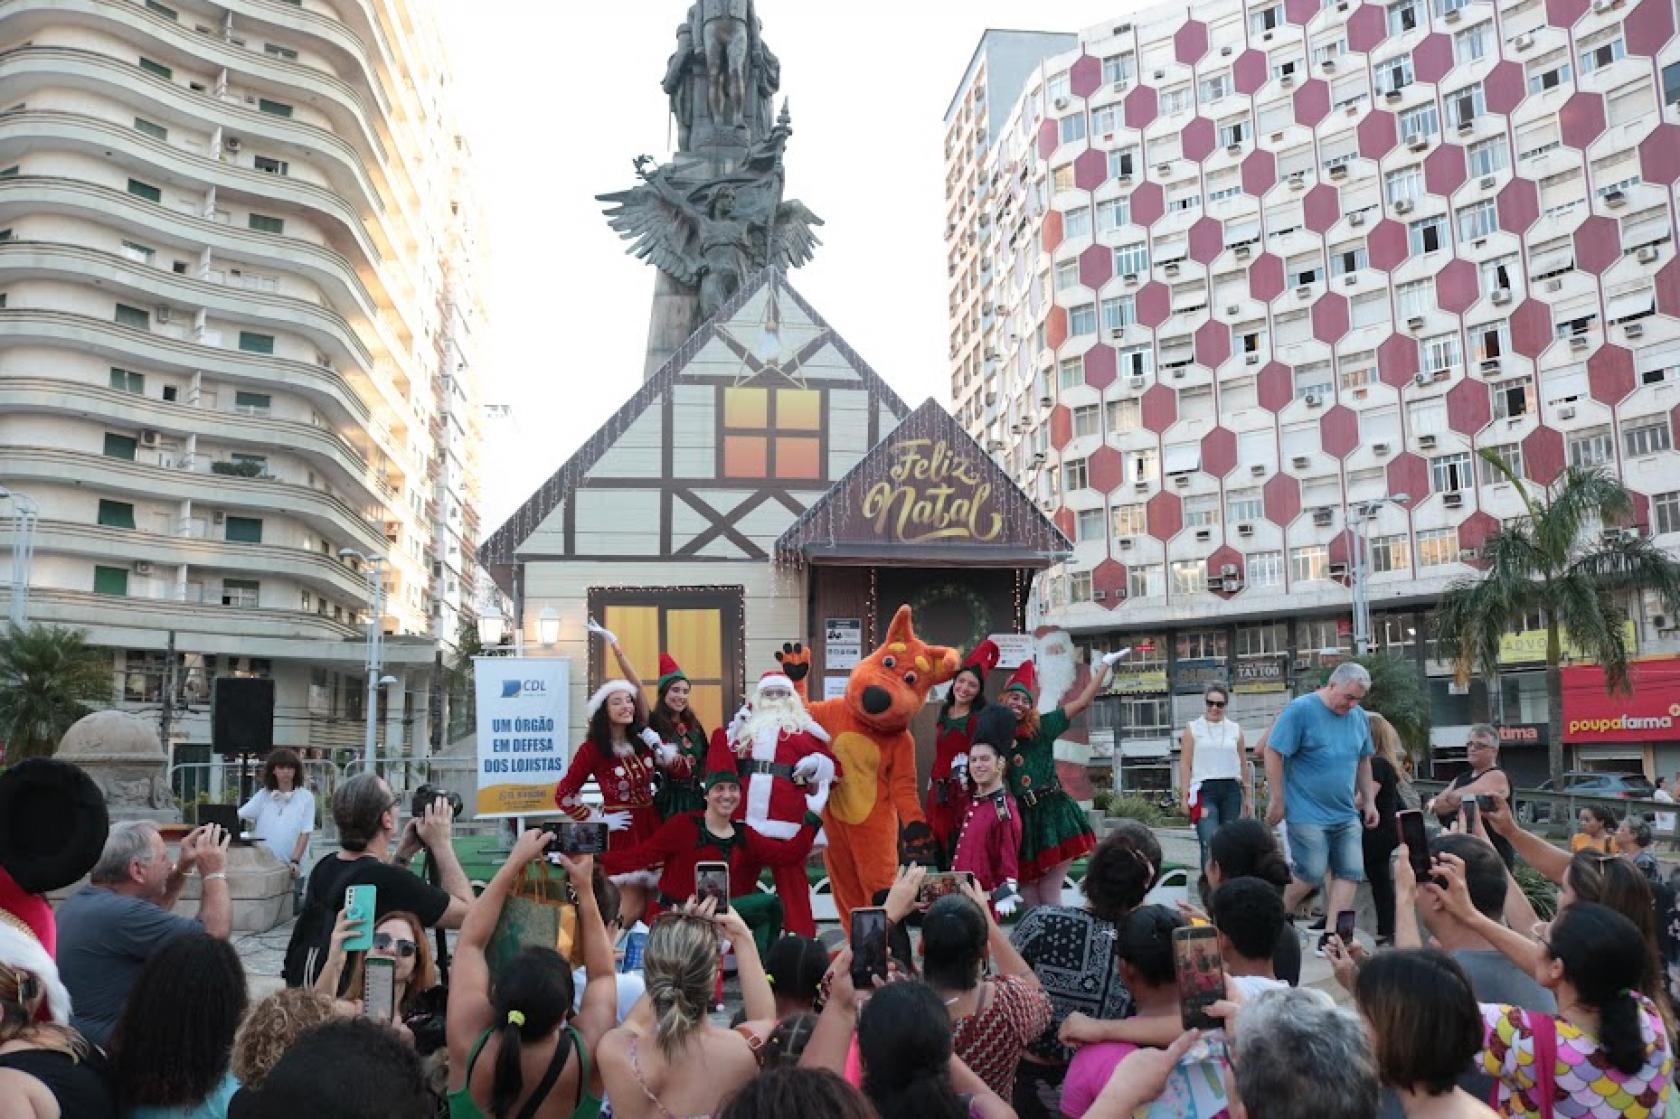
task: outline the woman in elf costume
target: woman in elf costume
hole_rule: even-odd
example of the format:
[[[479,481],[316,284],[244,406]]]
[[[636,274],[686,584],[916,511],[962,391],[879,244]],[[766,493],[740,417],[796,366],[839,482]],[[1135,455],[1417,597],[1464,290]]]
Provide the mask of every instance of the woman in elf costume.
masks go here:
[[[953,677],[938,719],[934,758],[925,801],[926,817],[937,844],[941,867],[948,870],[956,841],[969,801],[967,769],[969,748],[980,712],[986,705],[984,686],[986,674],[996,666],[1001,651],[989,638],[976,646]]]
[[[656,752],[662,782],[653,802],[660,817],[667,820],[682,812],[704,810],[706,803],[700,782],[708,746],[708,737],[690,702],[690,683],[674,659],[667,652],[659,655],[659,675],[656,686],[657,697],[649,715],[649,726],[660,736],[662,747]]]
[[[1075,717],[1086,711],[1106,681],[1113,665],[1105,659],[1092,673],[1087,688],[1066,704],[1041,713],[1035,709],[1036,671],[1033,661],[1024,661],[1006,684],[998,702],[1013,711],[1017,721],[1012,755],[1008,758],[1008,786],[1021,811],[1022,839],[1019,863],[1020,887],[1025,907],[1061,904],[1062,883],[1072,862],[1095,848],[1095,837],[1084,813],[1060,785],[1055,769],[1054,744]]]

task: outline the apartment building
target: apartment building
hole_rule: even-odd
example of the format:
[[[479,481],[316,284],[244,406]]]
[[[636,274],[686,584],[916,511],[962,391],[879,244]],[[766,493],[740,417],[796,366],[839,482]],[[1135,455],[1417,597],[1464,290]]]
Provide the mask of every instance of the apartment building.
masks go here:
[[[112,653],[124,705],[147,713],[173,702],[172,743],[207,744],[210,680],[222,673],[272,675],[277,683],[276,741],[292,746],[361,747],[365,642],[376,556],[386,634],[381,743],[392,752],[426,747],[439,642],[452,642],[476,586],[480,407],[474,346],[482,318],[468,150],[451,116],[445,59],[430,4],[369,0],[19,0],[0,9],[0,484],[40,507],[30,590],[30,620],[80,627]],[[12,522],[0,521],[0,551],[13,547]]]
[[[1680,547],[1680,462],[1672,429],[1680,392],[1680,274],[1674,247],[1675,180],[1680,179],[1680,47],[1668,0],[1217,1],[1147,9],[1081,32],[1077,46],[1044,56],[982,151],[968,150],[971,123],[953,116],[946,139],[952,390],[957,414],[1076,541],[1076,556],[1037,582],[1038,612],[1094,646],[1136,648],[1112,722],[1161,741],[1196,710],[1205,680],[1231,678],[1242,706],[1262,717],[1300,676],[1350,649],[1352,564],[1365,553],[1375,646],[1414,658],[1428,679],[1443,745],[1473,718],[1500,715],[1544,754],[1545,693],[1531,627],[1511,636],[1510,667],[1491,698],[1480,681],[1461,695],[1429,642],[1428,608],[1453,579],[1474,573],[1484,540],[1523,508],[1516,493],[1476,452],[1493,448],[1517,475],[1544,484],[1570,464],[1607,466],[1639,495],[1638,530]],[[1680,743],[1593,741],[1573,738],[1576,764],[1672,769]],[[1651,602],[1628,602],[1641,656],[1680,650],[1680,623]],[[955,103],[984,94],[971,69]]]

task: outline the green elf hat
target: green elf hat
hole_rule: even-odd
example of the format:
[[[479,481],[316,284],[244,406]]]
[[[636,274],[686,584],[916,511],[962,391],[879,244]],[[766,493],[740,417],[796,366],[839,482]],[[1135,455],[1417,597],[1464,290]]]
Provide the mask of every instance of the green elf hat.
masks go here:
[[[1024,693],[1030,698],[1034,698],[1037,687],[1036,670],[1034,662],[1030,659],[1022,662],[1012,675],[1004,687],[1003,691],[1015,690]]]
[[[687,677],[681,670],[674,658],[667,653],[659,653],[658,666],[659,675],[656,684],[656,690],[662,696],[669,686],[678,680],[687,681]]]

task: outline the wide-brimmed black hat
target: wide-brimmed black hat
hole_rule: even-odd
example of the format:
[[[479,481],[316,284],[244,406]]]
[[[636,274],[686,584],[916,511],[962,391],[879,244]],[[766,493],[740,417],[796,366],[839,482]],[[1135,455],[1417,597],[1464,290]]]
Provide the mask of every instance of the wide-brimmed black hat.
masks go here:
[[[48,758],[29,758],[0,772],[0,864],[26,893],[42,893],[74,883],[91,869],[103,849],[110,825],[102,791],[82,769],[72,763]]]

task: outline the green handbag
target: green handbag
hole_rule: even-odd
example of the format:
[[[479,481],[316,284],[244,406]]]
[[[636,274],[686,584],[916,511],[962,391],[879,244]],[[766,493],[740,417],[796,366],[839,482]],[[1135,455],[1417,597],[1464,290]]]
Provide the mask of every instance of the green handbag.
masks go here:
[[[553,948],[570,961],[577,933],[577,913],[565,874],[552,874],[547,860],[538,860],[527,867],[504,904],[486,950],[486,961],[493,980],[521,950],[530,947]]]

